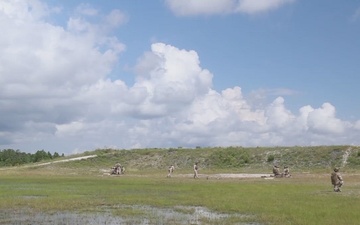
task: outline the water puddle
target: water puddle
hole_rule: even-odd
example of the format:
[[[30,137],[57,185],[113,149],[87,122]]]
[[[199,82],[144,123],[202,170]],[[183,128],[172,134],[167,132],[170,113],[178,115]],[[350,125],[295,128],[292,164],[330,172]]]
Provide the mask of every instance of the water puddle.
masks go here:
[[[69,212],[43,213],[41,212],[33,212],[30,210],[18,210],[14,211],[10,210],[0,210],[0,224],[13,225],[27,225],[34,224],[43,225],[48,224],[59,225],[80,224],[95,225],[104,224],[108,225],[131,224],[143,225],[162,224],[185,225],[200,225],[205,224],[209,225],[226,224],[261,225],[255,222],[255,218],[239,214],[227,214],[214,212],[202,207],[178,206],[171,208],[159,208],[147,206],[133,205],[117,205],[119,206],[105,207],[98,208],[100,212],[83,213]]]
[[[101,213],[84,214],[68,212],[58,212],[50,214],[38,212],[32,212],[26,210],[26,211],[6,212],[0,211],[0,224],[13,225],[31,225],[35,224],[40,225],[46,225],[50,224],[57,225],[64,225],[87,224],[91,225],[108,224],[110,225],[115,224],[124,224],[121,218],[114,217]]]

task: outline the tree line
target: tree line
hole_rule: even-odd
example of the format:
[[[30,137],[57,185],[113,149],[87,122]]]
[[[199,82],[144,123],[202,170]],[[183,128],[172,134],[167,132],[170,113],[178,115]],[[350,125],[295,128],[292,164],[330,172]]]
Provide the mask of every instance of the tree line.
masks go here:
[[[19,150],[9,149],[5,149],[0,151],[0,167],[11,166],[16,166],[25,164],[30,163],[34,163],[39,162],[45,160],[49,160],[54,159],[60,157],[64,157],[64,154],[60,155],[56,152],[52,155],[49,151],[47,152],[44,150],[38,150],[35,154],[22,152]]]

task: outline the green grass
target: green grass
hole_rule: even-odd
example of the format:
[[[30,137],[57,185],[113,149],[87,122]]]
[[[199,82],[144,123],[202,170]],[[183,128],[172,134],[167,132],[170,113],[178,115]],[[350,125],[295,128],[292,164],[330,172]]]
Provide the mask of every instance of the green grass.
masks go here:
[[[256,222],[262,224],[313,224],[319,225],[358,224],[360,205],[360,147],[352,146],[328,146],[296,147],[251,148],[235,147],[222,148],[176,149],[151,149],[125,150],[101,149],[91,152],[86,152],[85,156],[95,154],[99,157],[84,160],[58,163],[43,166],[0,168],[0,224],[9,224],[1,218],[4,212],[31,209],[34,213],[39,212],[52,213],[65,211],[79,213],[107,213],[124,218],[148,218],[151,224],[160,224],[164,222],[162,217],[135,206],[147,206],[162,209],[170,209],[187,214],[193,213],[195,206],[205,207],[215,212],[228,214],[232,216],[218,220],[201,219],[204,224],[238,224]],[[289,165],[294,178],[288,179],[216,179],[211,176],[207,180],[205,175],[196,180],[179,174],[191,174],[194,161],[200,161],[200,174],[233,173],[271,173],[273,164]],[[345,182],[342,193],[333,193],[330,181],[330,172],[334,166],[340,166]],[[126,166],[126,174],[121,176],[103,176],[117,161]],[[175,165],[174,178],[166,178],[168,165]],[[349,153],[347,163],[343,164],[344,153]],[[175,221],[167,221],[163,224],[179,224]]]
[[[357,224],[360,219],[360,190],[359,175],[344,175],[345,185],[342,193],[333,193],[328,175],[320,174],[296,174],[290,179],[279,179],[267,180],[259,178],[255,179],[196,179],[177,177],[167,179],[162,175],[133,176],[127,175],[119,177],[101,176],[73,176],[33,174],[29,172],[26,176],[19,174],[0,174],[0,210],[19,209],[31,209],[36,211],[52,213],[59,211],[88,212],[98,212],[105,208],[111,209],[114,215],[128,217],[143,215],[141,211],[130,208],[118,210],[117,205],[143,205],[164,208],[175,208],[179,206],[202,206],[217,212],[233,214],[238,213],[254,217],[243,218],[243,221],[255,221],[264,224],[313,224],[320,225]],[[235,224],[239,220],[230,217],[221,224]]]

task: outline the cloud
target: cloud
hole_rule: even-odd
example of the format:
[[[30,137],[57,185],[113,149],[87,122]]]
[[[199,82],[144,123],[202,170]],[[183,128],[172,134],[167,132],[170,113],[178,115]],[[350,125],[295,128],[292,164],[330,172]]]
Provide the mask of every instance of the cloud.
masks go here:
[[[215,75],[201,66],[200,57],[195,50],[181,49],[169,44],[155,43],[140,56],[134,67],[135,83],[131,86],[126,85],[122,80],[114,78],[113,70],[126,46],[112,35],[112,30],[126,22],[121,11],[115,10],[105,14],[88,6],[78,9],[64,27],[50,23],[45,19],[55,11],[39,1],[0,1],[0,26],[4,35],[0,36],[0,58],[1,62],[0,69],[0,148],[12,148],[27,151],[35,151],[41,149],[69,153],[110,146],[120,148],[144,147],[211,146],[227,146],[231,145],[254,146],[283,145],[334,144],[359,143],[358,137],[360,133],[359,122],[352,124],[336,117],[336,108],[329,103],[325,103],[320,107],[304,106],[295,114],[285,106],[285,96],[294,93],[290,90],[282,89],[261,92],[273,101],[254,107],[252,99],[243,95],[241,87],[236,86],[217,91],[213,89],[212,79]],[[92,20],[93,16],[100,20]]]
[[[186,1],[180,0],[165,0],[166,4],[170,9],[174,13],[179,16],[209,15],[226,14],[233,13],[256,14],[267,12],[278,8],[286,4],[294,2],[296,0],[216,0],[208,1],[190,0]]]
[[[199,59],[197,53],[193,51],[180,50],[175,47],[161,43],[156,43],[151,46],[151,52],[145,54],[139,61],[136,70],[138,73],[135,86],[137,88],[141,87],[146,89],[148,97],[147,96],[146,102],[151,105],[153,104],[167,108],[166,112],[169,112],[169,110],[184,106],[192,102],[198,96],[208,92],[212,84],[212,74],[207,70],[202,69],[199,65]]]
[[[175,0],[166,0],[166,3],[171,10],[176,14],[181,16],[196,15],[203,14],[207,15],[216,14],[230,13],[235,5],[237,3],[233,0],[221,0],[205,1],[191,0],[187,1]]]
[[[299,93],[300,92],[294,90],[285,88],[267,89],[262,88],[260,89],[254,90],[249,93],[247,97],[248,100],[250,105],[255,108],[264,108],[269,102],[269,98],[271,102],[272,101],[274,97],[275,98],[279,96],[289,96],[298,95]]]
[[[8,18],[7,17],[19,22],[29,20],[34,20],[41,19],[47,16],[52,12],[57,10],[57,8],[50,8],[45,4],[44,4],[37,0],[17,1],[16,2],[9,0],[4,0],[0,2],[1,13],[2,19]]]
[[[360,8],[357,8],[356,10],[351,17],[351,21],[357,21],[359,19],[360,15]]]
[[[235,11],[248,14],[254,14],[261,13],[269,11],[274,10],[286,4],[288,4],[293,2],[296,0],[239,0],[238,3],[237,7]]]
[[[89,16],[94,16],[98,15],[99,12],[89,4],[88,4],[82,3],[84,4],[81,4],[77,7],[75,11],[76,11],[76,13]]]
[[[69,122],[81,117],[88,102],[79,102],[78,99],[84,89],[105,78],[118,59],[118,55],[124,50],[124,45],[115,38],[96,31],[100,28],[107,25],[88,23],[84,21],[80,34],[78,26],[73,25],[74,18],[70,18],[68,27],[61,27],[53,25],[46,21],[46,17],[54,11],[39,1],[33,0],[31,1],[2,1],[0,4],[1,30],[8,35],[0,36],[0,45],[2,50],[0,56],[2,63],[0,70],[1,75],[0,80],[1,112],[0,129],[12,130],[18,133],[29,121],[36,124],[47,123],[59,124]]]
[[[345,123],[335,117],[335,107],[329,103],[324,103],[321,108],[312,110],[309,112],[307,112],[307,119],[309,130],[312,130],[313,132],[328,133],[343,133],[345,129]]]
[[[360,130],[360,120],[359,120],[355,122],[354,127],[356,130]]]
[[[272,102],[268,108],[267,108],[265,116],[266,116],[267,120],[267,124],[271,126],[276,129],[279,128],[281,129],[290,125],[294,119],[294,115],[288,110],[286,108],[284,104],[284,99],[281,97],[279,97],[275,99],[273,103]]]

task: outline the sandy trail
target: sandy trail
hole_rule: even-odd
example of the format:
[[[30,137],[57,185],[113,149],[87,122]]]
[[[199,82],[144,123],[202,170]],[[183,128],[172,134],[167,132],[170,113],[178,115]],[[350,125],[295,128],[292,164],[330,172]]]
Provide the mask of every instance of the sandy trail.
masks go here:
[[[76,161],[85,159],[94,158],[98,156],[96,155],[88,155],[90,156],[86,156],[73,158],[61,160],[50,162],[37,164],[32,166],[42,166],[52,164],[66,162],[72,161]]]
[[[59,163],[67,162],[72,161],[82,160],[85,159],[94,158],[98,156],[96,155],[88,155],[90,156],[85,156],[72,158],[60,160],[54,161],[43,163],[33,164],[21,166],[17,166],[11,167],[0,168],[0,170],[16,169],[20,167],[23,168],[36,167],[48,165]]]

